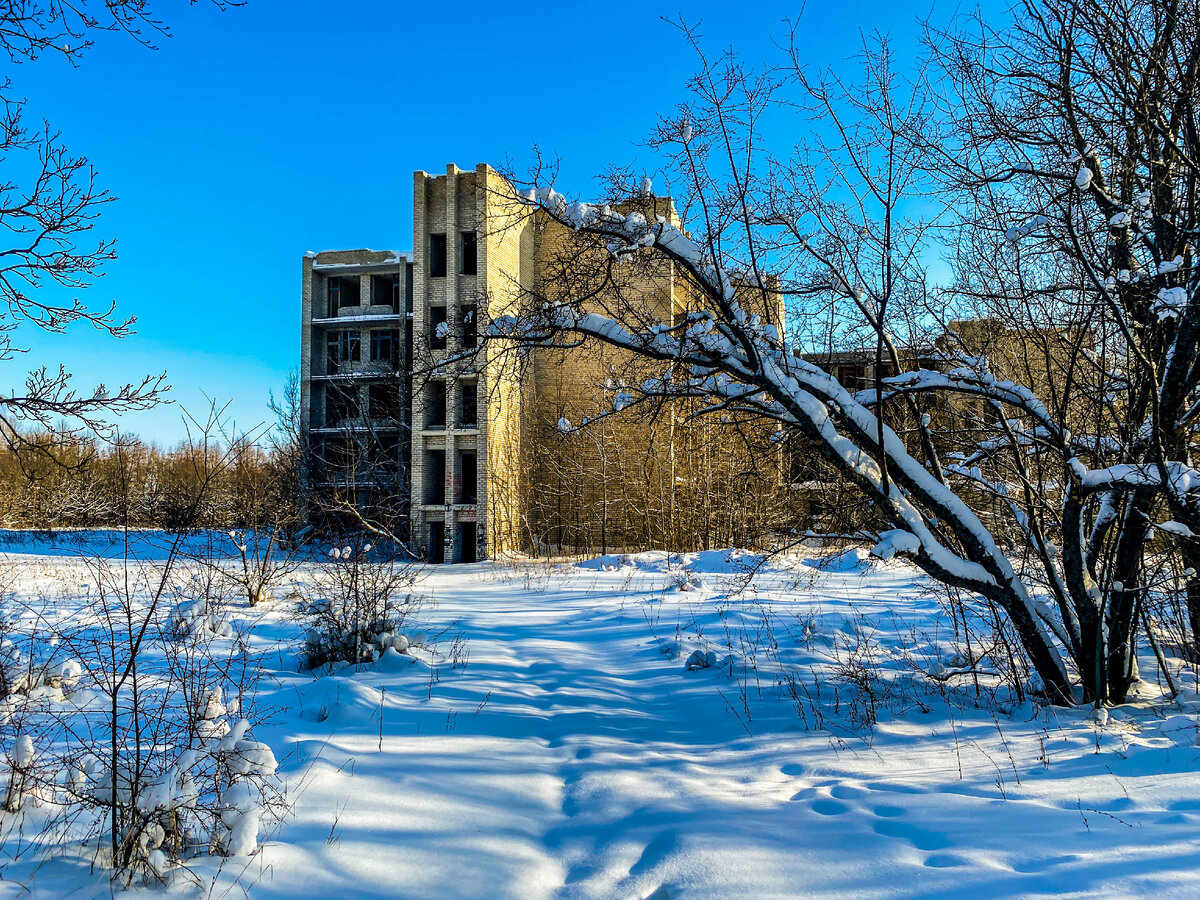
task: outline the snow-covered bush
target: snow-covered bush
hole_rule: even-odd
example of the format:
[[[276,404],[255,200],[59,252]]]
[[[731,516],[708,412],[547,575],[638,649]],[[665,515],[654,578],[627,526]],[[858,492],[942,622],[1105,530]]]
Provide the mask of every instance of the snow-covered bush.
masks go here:
[[[4,812],[15,812],[20,809],[34,780],[33,770],[36,754],[32,738],[27,734],[18,734],[6,750],[4,761],[9,769],[3,804]]]
[[[168,869],[198,856],[253,853],[262,827],[281,811],[282,798],[272,749],[254,737],[254,727],[263,720],[254,700],[258,666],[239,622],[232,619],[212,580],[178,568],[178,540],[165,561],[86,559],[87,583],[63,578],[61,588],[75,614],[59,618],[53,609],[31,608],[15,618],[5,650],[18,669],[0,715],[0,786],[4,810],[24,832],[41,835],[68,835],[90,851],[93,863],[108,869],[124,884],[162,881]],[[211,571],[211,560],[200,560],[199,573]]]
[[[78,677],[74,673],[79,663],[71,659],[60,645],[57,636],[43,628],[23,633],[14,621],[4,621],[0,613],[0,701],[12,695],[36,699],[48,696],[61,698],[63,687],[69,688]],[[46,615],[44,610],[39,610],[35,618]]]
[[[68,813],[89,810],[119,824],[99,856],[100,860],[132,879],[151,880],[161,877],[169,867],[206,854],[245,855],[256,851],[262,819],[278,813],[283,799],[275,775],[277,763],[270,747],[250,737],[250,722],[227,709],[220,701],[220,688],[214,688],[201,715],[190,719],[172,744],[162,747],[143,747],[144,761],[123,754],[117,763],[114,793],[112,765],[92,752],[73,760],[66,786],[56,799]]]
[[[414,563],[385,555],[373,557],[371,543],[333,548],[310,588],[315,594],[301,602],[300,615],[308,627],[304,651],[305,666],[312,669],[339,662],[356,664],[373,662],[389,649],[402,653],[407,651],[410,641],[403,629],[422,606],[422,598],[414,590],[417,569]]]
[[[209,598],[204,596],[180,602],[171,611],[169,617],[169,630],[176,638],[183,639],[195,636],[208,636],[233,637],[233,630],[225,610]]]

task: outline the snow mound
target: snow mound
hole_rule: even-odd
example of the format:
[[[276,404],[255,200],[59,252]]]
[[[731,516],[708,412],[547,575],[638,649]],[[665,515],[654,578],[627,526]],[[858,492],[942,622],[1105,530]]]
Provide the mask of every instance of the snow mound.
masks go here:
[[[689,569],[695,572],[710,574],[735,574],[744,573],[762,567],[767,559],[765,555],[734,548],[705,551],[687,555]]]
[[[765,555],[735,548],[720,549],[685,553],[669,553],[665,551],[649,551],[631,554],[607,554],[576,564],[580,568],[599,571],[614,571],[626,568],[652,573],[670,573],[684,570],[697,574],[742,574],[761,568],[766,560]]]
[[[868,553],[860,548],[852,548],[839,554],[822,557],[803,559],[802,565],[828,572],[841,573],[864,572],[869,571],[873,565]]]

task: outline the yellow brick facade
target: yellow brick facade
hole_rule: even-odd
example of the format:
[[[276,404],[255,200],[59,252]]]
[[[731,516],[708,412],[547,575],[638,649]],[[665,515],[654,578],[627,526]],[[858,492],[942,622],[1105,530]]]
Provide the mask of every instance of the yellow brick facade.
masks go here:
[[[410,519],[412,545],[432,560],[454,561],[533,552],[585,552],[662,547],[678,549],[717,544],[751,543],[773,525],[782,502],[778,454],[771,450],[769,425],[693,416],[698,400],[632,409],[582,429],[559,429],[562,418],[576,426],[612,410],[614,394],[664,372],[662,367],[592,340],[569,349],[521,348],[499,339],[464,347],[472,315],[480,339],[488,321],[518,311],[534,297],[563,298],[575,291],[591,291],[587,265],[563,266],[563,259],[577,255],[570,232],[532,211],[499,173],[484,164],[465,172],[452,165],[442,174],[414,173],[413,251],[406,255],[411,295],[411,371]],[[693,306],[668,262],[610,269],[602,253],[591,261],[607,280],[592,302],[594,310],[664,322]],[[322,337],[313,323],[322,280],[305,260],[305,357],[319,358]],[[305,382],[305,409],[316,409],[314,382]],[[655,198],[656,212],[675,219],[669,199]],[[318,254],[320,265],[352,257]],[[473,390],[478,414],[465,414]]]

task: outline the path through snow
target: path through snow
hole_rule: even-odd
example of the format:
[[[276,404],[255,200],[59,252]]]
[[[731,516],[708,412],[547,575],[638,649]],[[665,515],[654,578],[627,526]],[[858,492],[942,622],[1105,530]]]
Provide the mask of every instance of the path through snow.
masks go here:
[[[437,618],[459,618],[471,648],[466,671],[444,671],[433,688],[416,668],[397,658],[352,679],[290,676],[278,696],[294,689],[308,713],[324,705],[330,717],[323,723],[283,723],[277,732],[296,786],[296,814],[258,860],[270,872],[251,891],[253,897],[691,898],[828,896],[901,897],[1132,895],[1197,896],[1195,825],[1200,821],[1193,732],[1183,740],[1117,723],[1103,732],[1071,720],[994,719],[990,713],[913,710],[858,737],[807,730],[768,678],[743,707],[738,680],[711,670],[688,673],[661,648],[700,629],[719,649],[722,576],[705,576],[702,591],[680,592],[658,572],[496,569],[483,565],[436,569],[424,586],[438,601]],[[932,614],[903,567],[870,572],[848,567],[785,599],[817,605],[828,622],[854,614],[880,617],[896,601],[918,614]],[[386,687],[381,743],[378,711]]]
[[[824,568],[785,565],[764,568],[742,594],[725,553],[697,555],[683,572],[661,553],[557,567],[483,564],[434,568],[420,589],[437,601],[426,617],[432,625],[454,622],[470,643],[466,668],[388,652],[375,667],[317,678],[297,670],[300,629],[282,604],[253,625],[253,639],[268,663],[261,696],[278,714],[254,735],[276,749],[293,811],[252,858],[191,864],[206,894],[260,900],[392,898],[619,898],[926,897],[1200,896],[1197,844],[1200,804],[1194,679],[1183,706],[1122,708],[1101,728],[1081,712],[974,709],[967,693],[948,705],[910,663],[945,656],[945,619],[912,570],[900,564],[870,565],[851,554]],[[28,854],[0,865],[0,899],[108,896],[107,880],[68,857],[41,865]],[[879,722],[872,730],[854,726],[869,699],[845,684],[837,701],[831,664],[857,644],[870,650],[869,664],[884,678],[908,687],[878,700]],[[82,578],[79,561],[41,557],[30,547],[14,590],[33,595],[56,580]],[[776,671],[797,673],[818,699],[805,710],[811,726],[820,711],[829,730],[808,727],[776,680]],[[684,671],[692,650],[713,651],[726,668]]]

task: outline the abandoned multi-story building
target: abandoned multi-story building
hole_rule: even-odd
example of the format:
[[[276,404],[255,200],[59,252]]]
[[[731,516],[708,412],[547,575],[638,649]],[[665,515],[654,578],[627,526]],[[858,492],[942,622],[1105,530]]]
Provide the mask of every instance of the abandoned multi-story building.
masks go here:
[[[480,346],[479,323],[511,311],[528,292],[553,279],[553,258],[564,234],[522,205],[509,183],[486,164],[465,172],[450,164],[444,175],[414,174],[412,252],[353,250],[306,254],[303,263],[301,413],[312,450],[308,482],[347,508],[383,508],[404,525],[413,548],[433,561],[472,561],[501,553],[558,546],[600,550],[685,542],[679,529],[699,529],[691,542],[736,541],[743,523],[758,515],[757,506],[774,500],[754,480],[779,485],[780,472],[770,456],[762,472],[748,472],[745,459],[732,460],[730,435],[718,424],[694,424],[675,408],[651,418],[565,434],[561,424],[591,415],[621,389],[635,361],[600,346],[519,354],[499,342]],[[652,314],[668,319],[687,306],[687,298],[668,267],[631,287]],[[656,198],[652,201],[673,217],[670,199]],[[739,440],[752,442],[764,436],[742,433]]]
[[[307,254],[303,261],[301,415],[310,443],[308,481],[336,512],[380,514],[416,551],[434,562],[468,561],[511,552],[586,552],[636,548],[750,545],[802,523],[836,528],[873,515],[855,487],[834,474],[804,441],[773,442],[773,422],[723,422],[675,400],[648,414],[608,417],[583,429],[570,427],[613,407],[614,397],[652,373],[643,361],[594,341],[574,348],[516,348],[502,340],[481,342],[481,327],[535,297],[554,299],[579,287],[565,283],[556,255],[570,250],[567,231],[531,209],[499,173],[485,165],[464,172],[451,164],[443,175],[414,174],[412,252],[349,250]],[[941,355],[956,349],[987,354],[1002,372],[1034,386],[1051,375],[1034,371],[1025,342],[992,321],[957,321],[941,338],[904,350],[902,364],[936,368]],[[632,305],[650,321],[674,321],[694,301],[668,263],[622,275],[615,302]],[[856,391],[875,383],[874,351],[848,349],[804,356]],[[641,197],[657,214],[675,217],[670,199]],[[937,414],[948,417],[970,411],[956,406]]]

